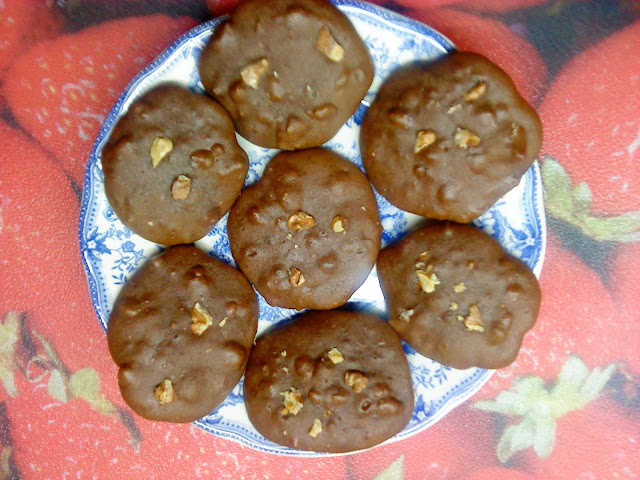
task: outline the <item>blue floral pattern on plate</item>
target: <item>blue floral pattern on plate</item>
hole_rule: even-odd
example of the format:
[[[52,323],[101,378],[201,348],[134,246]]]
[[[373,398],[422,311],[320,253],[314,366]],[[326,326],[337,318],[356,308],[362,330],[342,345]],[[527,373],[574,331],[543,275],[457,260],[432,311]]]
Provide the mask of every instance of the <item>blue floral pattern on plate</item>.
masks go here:
[[[105,121],[95,143],[86,172],[79,226],[80,245],[92,300],[100,322],[105,328],[114,301],[121,287],[146,259],[160,252],[162,248],[135,235],[119,221],[106,200],[100,155],[116,122],[133,101],[158,84],[174,83],[203,94],[197,70],[197,60],[213,29],[223,20],[216,19],[195,28],[180,38],[135,78],[120,97]],[[450,41],[427,26],[379,7],[357,1],[337,0],[335,4],[348,16],[369,47],[375,64],[376,75],[370,90],[354,115],[326,146],[363,168],[358,146],[360,124],[383,79],[401,64],[436,59],[454,48]],[[537,162],[525,175],[519,185],[501,199],[474,223],[497,239],[510,252],[520,258],[539,275],[544,254],[546,233],[539,172]],[[391,441],[408,437],[434,423],[480,388],[492,373],[482,369],[454,370],[420,356],[405,344],[415,390],[415,411],[407,427]],[[245,412],[241,381],[218,409],[195,424],[216,435],[235,440],[260,450],[290,455],[320,455],[281,447],[263,438],[251,425]],[[421,218],[397,209],[376,192],[376,197],[384,230],[382,238],[383,245],[396,240],[415,227]],[[367,280],[353,295],[346,307],[385,316],[384,302],[375,267]],[[208,235],[196,243],[198,247],[235,267],[230,250],[225,216]],[[278,152],[258,147],[238,136],[239,143],[249,154],[250,167],[245,185],[253,184],[260,176],[266,163]],[[294,315],[296,311],[269,306],[258,294],[260,309],[259,334],[271,325]]]

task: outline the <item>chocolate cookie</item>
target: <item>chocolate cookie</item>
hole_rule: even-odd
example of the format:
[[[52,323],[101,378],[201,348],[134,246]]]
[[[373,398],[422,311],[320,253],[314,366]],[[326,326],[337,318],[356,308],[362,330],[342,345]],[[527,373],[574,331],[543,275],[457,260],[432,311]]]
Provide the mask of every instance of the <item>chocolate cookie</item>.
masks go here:
[[[430,218],[468,222],[482,214],[496,201],[515,186],[533,162],[541,146],[542,134],[541,123],[536,113],[518,93],[512,81],[502,70],[480,55],[455,51],[434,64],[406,67],[392,74],[380,89],[362,124],[360,142],[364,165],[370,180],[379,192],[398,208]]]
[[[237,143],[232,121],[222,107],[212,99],[175,86],[162,86],[151,91],[132,104],[127,113],[120,119],[102,153],[102,165],[104,173],[106,196],[115,213],[126,226],[145,239],[165,245],[191,243],[206,235],[230,208],[242,188],[248,169],[248,157]]]
[[[407,359],[397,335],[384,321],[368,314],[332,311],[306,313],[290,324],[268,332],[259,338],[251,352],[244,383],[245,401],[249,418],[257,430],[271,441],[297,449],[327,452],[347,452],[371,447],[393,436],[406,426],[413,412],[413,392]]]
[[[384,249],[379,255],[377,267],[380,282],[387,305],[390,324],[406,342],[421,354],[442,364],[461,369],[470,367],[497,368],[506,366],[515,360],[524,334],[534,326],[540,305],[540,289],[536,278],[524,263],[508,254],[492,237],[469,225],[437,223],[422,228],[412,233],[398,244]]]
[[[120,389],[125,402],[136,412],[147,419],[174,422],[190,422],[207,415],[220,405],[241,378],[257,328],[258,306],[255,294],[249,283],[240,272],[192,246],[176,246],[168,249],[161,255],[149,261],[125,284],[116,301],[108,323],[107,338],[110,352],[115,362],[120,368],[118,375]]]
[[[228,222],[228,232],[232,254],[239,267],[270,305],[299,309],[330,309],[344,304],[370,273],[380,248],[381,228],[377,206],[372,189],[364,174],[351,162],[325,149],[318,148],[301,151],[280,153],[269,162],[261,179],[255,184],[245,189],[231,211]]]
[[[206,91],[220,101],[231,114],[238,132],[250,141],[263,147],[291,150],[319,146],[333,137],[346,121],[356,110],[372,82],[374,70],[367,48],[346,16],[326,0],[249,0],[241,4],[232,14],[230,18],[218,27],[200,57],[199,72]]]

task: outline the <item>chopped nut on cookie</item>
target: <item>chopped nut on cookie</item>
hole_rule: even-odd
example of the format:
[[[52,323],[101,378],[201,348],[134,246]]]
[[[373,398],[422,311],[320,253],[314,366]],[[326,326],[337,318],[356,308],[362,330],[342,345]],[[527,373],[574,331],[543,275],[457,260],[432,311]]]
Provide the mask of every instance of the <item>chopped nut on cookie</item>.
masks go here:
[[[154,390],[154,396],[158,401],[161,405],[169,404],[173,402],[175,398],[175,393],[172,382],[168,379],[164,379]]]
[[[196,302],[192,310],[191,315],[191,331],[197,335],[201,335],[212,325],[213,321],[212,317],[209,313],[206,308],[202,306],[199,302]]]
[[[189,177],[185,175],[179,175],[172,185],[171,190],[171,195],[174,200],[183,200],[187,199],[190,194],[191,190],[191,181]]]
[[[260,81],[267,71],[269,67],[269,63],[266,58],[262,58],[256,62],[250,64],[246,66],[241,70],[240,74],[243,82],[250,87],[254,89],[257,89]]]
[[[365,389],[368,383],[368,379],[365,375],[360,372],[356,371],[349,371],[345,373],[345,381],[347,385],[351,387],[356,393],[360,393],[361,391]]]
[[[336,233],[343,233],[345,232],[344,223],[345,223],[343,218],[339,216],[335,216],[332,220],[331,224],[332,226],[332,230]]]
[[[484,324],[481,317],[479,309],[476,305],[471,305],[469,308],[469,314],[464,319],[464,324],[467,330],[473,331],[484,332]]]
[[[308,433],[310,437],[316,438],[322,431],[322,424],[320,420],[316,418],[311,428]]]
[[[328,351],[328,356],[330,360],[333,364],[337,364],[343,362],[344,358],[342,354],[338,349],[334,347]]]
[[[328,58],[334,62],[341,62],[344,58],[344,49],[336,40],[326,26],[323,26],[319,32],[316,44],[316,48]]]
[[[289,272],[289,278],[290,282],[294,287],[298,287],[305,283],[305,278],[304,276],[300,270],[294,267],[292,267]]]
[[[291,215],[288,219],[287,224],[289,229],[296,231],[307,229],[315,226],[315,221],[314,217],[303,211],[299,211],[296,213]]]
[[[464,97],[465,100],[471,102],[476,100],[480,98],[486,92],[487,88],[486,84],[483,82],[479,82],[479,83],[467,91]]]
[[[479,136],[467,129],[461,128],[457,128],[454,136],[454,140],[457,146],[465,150],[471,147],[477,146],[482,142]]]
[[[150,155],[152,160],[152,164],[154,168],[158,166],[163,159],[171,152],[174,146],[172,140],[164,137],[156,137],[152,143],[150,150]]]
[[[436,134],[431,130],[422,130],[417,133],[413,149],[414,153],[418,153],[435,143],[436,139]]]
[[[303,407],[304,403],[301,391],[298,389],[291,387],[289,391],[281,392],[281,394],[284,398],[283,403],[284,407],[281,411],[281,415],[285,416],[290,415],[297,415]]]
[[[429,272],[421,270],[417,270],[416,274],[420,286],[425,293],[431,293],[435,291],[436,287],[441,282],[433,271]]]

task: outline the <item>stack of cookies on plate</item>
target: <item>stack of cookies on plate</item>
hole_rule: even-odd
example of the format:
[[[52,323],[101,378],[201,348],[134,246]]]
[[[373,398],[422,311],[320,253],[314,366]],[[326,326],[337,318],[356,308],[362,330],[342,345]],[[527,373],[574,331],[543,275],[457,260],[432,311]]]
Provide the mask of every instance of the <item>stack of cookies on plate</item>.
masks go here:
[[[456,368],[505,366],[515,359],[523,336],[534,324],[541,296],[533,273],[484,232],[468,225],[515,185],[535,159],[541,144],[541,124],[504,72],[479,55],[454,52],[431,64],[405,66],[386,79],[361,126],[360,147],[367,176],[348,159],[320,146],[333,137],[360,105],[374,78],[374,66],[366,46],[346,16],[326,0],[248,0],[216,28],[199,61],[200,76],[208,97],[169,84],[157,87],[132,104],[116,126],[101,155],[107,199],[122,222],[141,237],[170,247],[144,265],[124,286],[114,305],[107,332],[110,351],[119,368],[119,384],[125,401],[140,415],[155,420],[189,423],[217,409],[245,373],[245,403],[250,421],[266,438],[291,448],[341,453],[373,446],[403,430],[413,413],[413,388],[402,339],[424,356]],[[433,220],[380,253],[382,229],[375,196],[370,182],[394,206]],[[340,309],[370,274],[375,263],[388,310],[388,322],[369,314]],[[228,237],[237,270],[190,245],[206,235],[228,211]],[[243,189],[249,166],[247,155],[237,143],[236,132],[258,146],[283,150],[271,160],[257,183]],[[305,311],[257,338],[258,302],[252,286],[272,305]]]

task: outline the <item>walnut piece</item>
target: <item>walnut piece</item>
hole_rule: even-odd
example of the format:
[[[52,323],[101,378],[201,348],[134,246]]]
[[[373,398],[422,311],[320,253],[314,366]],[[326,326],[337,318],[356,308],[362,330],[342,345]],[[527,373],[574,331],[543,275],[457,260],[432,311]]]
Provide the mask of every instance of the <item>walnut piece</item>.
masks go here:
[[[464,319],[464,324],[467,330],[473,331],[484,332],[484,325],[482,321],[479,309],[476,305],[471,305],[469,308],[469,314]]]
[[[466,101],[471,102],[476,100],[483,96],[487,89],[485,82],[480,82],[470,89],[465,93],[464,98]]]
[[[284,408],[282,408],[281,413],[282,416],[297,415],[303,407],[304,403],[302,395],[300,390],[291,387],[289,391],[281,392],[281,394],[284,398],[283,402]]]
[[[162,405],[169,404],[173,402],[175,398],[175,392],[171,380],[165,378],[154,390],[154,396],[158,402]]]
[[[450,305],[449,311],[457,311],[458,309],[458,304],[459,303],[452,301]]]
[[[426,262],[430,259],[430,254],[429,252],[425,250],[418,255],[418,260],[415,264],[416,269],[420,270],[424,270],[426,266]],[[433,267],[429,265],[429,272],[433,272]]]
[[[243,82],[250,87],[254,89],[257,89],[261,78],[265,75],[269,67],[269,62],[265,57],[259,60],[246,66],[241,70],[240,74]]]
[[[315,225],[315,221],[314,217],[302,211],[298,211],[297,213],[291,215],[288,219],[287,224],[289,229],[296,231],[298,231],[313,227]]]
[[[171,152],[174,146],[172,140],[165,137],[156,137],[152,143],[150,150],[150,154],[152,162],[152,165],[154,168],[158,166],[163,159]]]
[[[466,150],[470,147],[474,147],[480,145],[481,141],[480,137],[473,132],[467,129],[461,128],[457,128],[454,136],[454,140],[457,146],[461,148]]]
[[[322,431],[322,424],[320,420],[316,418],[314,421],[312,426],[308,433],[312,438],[316,438]]]
[[[304,276],[300,270],[294,267],[292,267],[289,271],[289,279],[291,284],[295,287],[300,287],[305,282],[305,278]]]
[[[453,291],[456,293],[461,293],[465,291],[466,289],[464,282],[461,282],[453,286]]]
[[[332,220],[331,224],[332,228],[332,230],[336,233],[343,233],[345,232],[344,223],[345,223],[343,218],[339,216],[335,216]]]
[[[171,195],[174,200],[183,200],[187,199],[190,194],[191,188],[191,181],[189,177],[185,175],[179,175],[172,185],[171,190]]]
[[[435,291],[436,285],[440,285],[440,281],[435,273],[428,273],[422,270],[417,270],[416,273],[420,286],[425,293],[431,293]]]
[[[343,362],[344,358],[342,354],[338,349],[334,347],[334,348],[330,349],[327,354],[330,360],[333,364],[337,364]]]
[[[336,40],[326,26],[323,26],[320,30],[317,39],[316,48],[328,58],[332,61],[337,63],[342,61],[344,58],[344,49]]]
[[[417,134],[414,144],[413,150],[416,154],[420,152],[435,143],[437,137],[435,133],[431,130],[420,130]]]
[[[346,384],[352,388],[356,393],[359,393],[366,388],[368,382],[368,378],[360,372],[356,371],[347,371],[345,374],[345,380]]]
[[[191,331],[197,335],[201,335],[212,325],[213,321],[212,317],[205,307],[204,307],[197,301],[192,309],[191,316]]]
[[[407,322],[410,321],[411,315],[412,317],[414,313],[414,309],[410,309],[406,310],[403,309],[400,314],[400,319]]]

